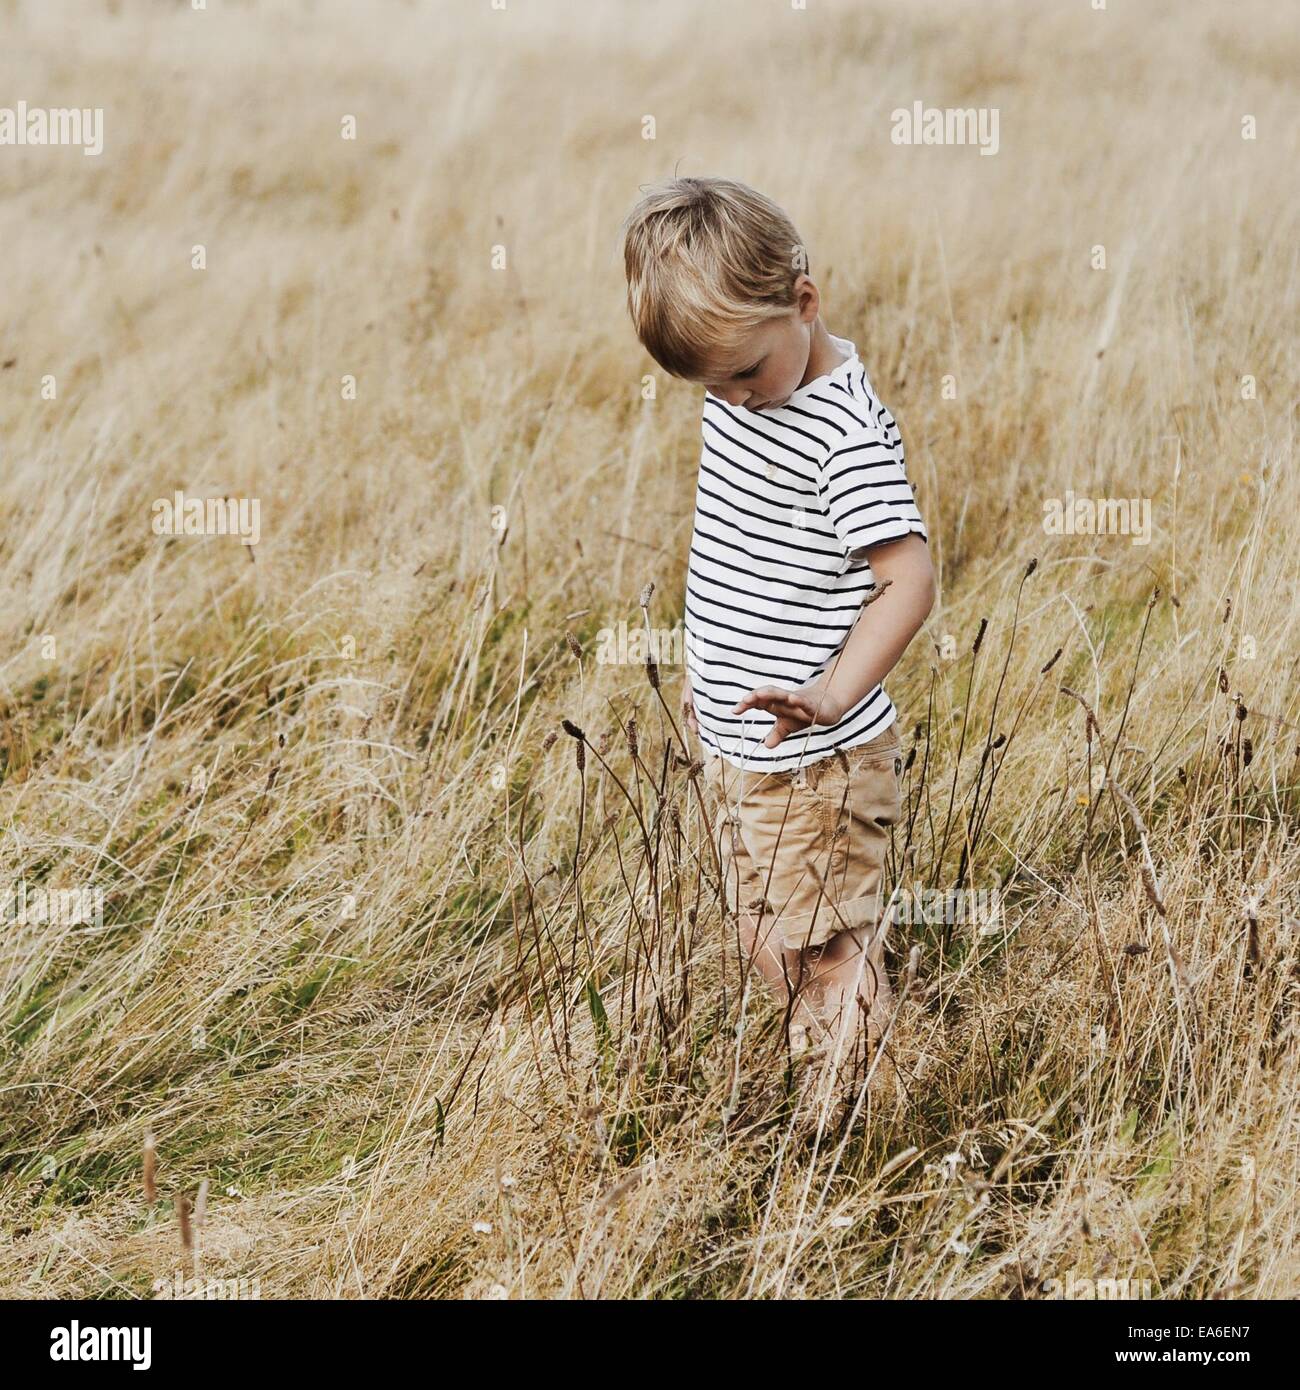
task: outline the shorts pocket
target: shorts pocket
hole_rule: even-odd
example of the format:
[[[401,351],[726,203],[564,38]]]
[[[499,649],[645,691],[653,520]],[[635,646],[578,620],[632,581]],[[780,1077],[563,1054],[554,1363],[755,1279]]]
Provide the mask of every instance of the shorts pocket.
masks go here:
[[[818,794],[837,788],[840,793],[850,784],[854,772],[876,769],[888,769],[896,775],[901,774],[901,744],[896,722],[881,734],[862,744],[846,749],[839,749],[805,769],[807,785]]]
[[[894,827],[903,816],[898,741],[896,735],[892,742],[869,742],[858,757],[854,748],[846,752],[847,768],[836,760],[816,789],[827,838],[831,846],[830,877],[837,902],[856,905],[852,914],[866,920],[880,913],[879,901]]]
[[[896,723],[875,738],[846,751],[846,756],[851,766],[870,767],[893,767],[895,771],[901,771],[901,742]]]
[[[901,813],[901,746],[895,725],[883,734],[857,747],[838,751],[817,765],[818,776],[809,779],[809,790],[822,807],[828,835],[842,837],[846,832],[855,833],[860,824],[889,825],[897,821]]]

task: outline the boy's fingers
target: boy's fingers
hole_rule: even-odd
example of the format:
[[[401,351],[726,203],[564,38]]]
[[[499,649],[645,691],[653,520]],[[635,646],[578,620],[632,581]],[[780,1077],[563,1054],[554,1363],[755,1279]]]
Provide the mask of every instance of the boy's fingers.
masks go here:
[[[786,695],[784,698],[774,698],[756,703],[750,707],[763,709],[773,714],[786,725],[786,733],[805,727],[815,722],[815,712],[809,709],[807,702],[799,698],[793,699]],[[741,708],[737,707],[733,712],[741,712]],[[770,747],[775,745],[765,744]]]
[[[770,709],[773,703],[788,701],[791,697],[792,692],[773,686],[765,686],[757,688],[741,699],[733,709],[733,713],[739,713],[748,708],[756,706],[760,706],[766,709]]]
[[[754,689],[738,703],[743,704],[765,701],[772,698],[789,696],[790,692],[778,687],[766,685]]]
[[[782,718],[799,720],[810,721],[813,713],[807,701],[800,697],[787,697],[769,702],[765,707]]]
[[[787,737],[798,730],[799,726],[795,725],[783,720],[778,720],[765,739],[763,746],[769,748],[773,748],[779,745]]]

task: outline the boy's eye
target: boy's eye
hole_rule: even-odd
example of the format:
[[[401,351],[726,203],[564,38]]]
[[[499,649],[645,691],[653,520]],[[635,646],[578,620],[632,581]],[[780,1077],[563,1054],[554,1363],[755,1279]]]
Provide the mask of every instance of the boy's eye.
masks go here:
[[[756,364],[745,370],[736,374],[738,379],[744,379],[752,376],[757,373],[762,364],[761,360],[760,363]]]

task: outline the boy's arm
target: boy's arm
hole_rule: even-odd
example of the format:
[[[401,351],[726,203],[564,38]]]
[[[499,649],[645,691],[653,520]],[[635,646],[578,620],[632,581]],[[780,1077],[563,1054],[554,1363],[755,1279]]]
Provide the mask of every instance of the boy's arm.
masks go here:
[[[936,597],[935,580],[927,543],[918,535],[914,534],[875,547],[869,552],[871,567],[879,587],[889,586],[876,600],[865,605],[854,626],[820,683],[830,694],[841,701],[845,712],[859,701],[893,669],[931,611]]]
[[[890,672],[927,617],[935,601],[935,581],[927,544],[918,533],[872,547],[869,552],[871,568],[881,591],[876,599],[865,604],[848,636],[823,676],[794,692],[774,686],[761,686],[742,699],[733,709],[733,714],[756,708],[772,711],[777,720],[762,746],[775,747],[788,735],[812,724],[833,725]]]

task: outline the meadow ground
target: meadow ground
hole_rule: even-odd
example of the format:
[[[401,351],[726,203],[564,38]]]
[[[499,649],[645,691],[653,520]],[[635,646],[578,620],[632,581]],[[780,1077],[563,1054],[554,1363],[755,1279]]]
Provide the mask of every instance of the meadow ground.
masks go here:
[[[217,4],[0,2],[0,103],[103,108],[104,150],[0,146],[0,816],[4,893],[62,887],[102,894],[102,919],[47,921],[7,900],[0,964],[0,1294],[145,1298],[175,1274],[257,1282],[263,1297],[1042,1297],[1044,1280],[1147,1279],[1153,1298],[1300,1294],[1296,997],[1300,908],[1296,415],[1300,38],[1271,3],[835,4]],[[700,391],[657,372],[629,329],[616,236],[640,186],[674,171],[736,176],[781,201],[805,237],[831,332],[852,338],[901,427],[942,590],[929,623],[891,679],[909,758],[892,869],[901,889],[1000,890],[1003,925],[911,921],[892,934],[900,1095],[814,1116],[788,1078],[779,1004],[742,980],[676,718],[681,662],[602,661],[601,629],[672,629],[680,616],[698,450]],[[891,112],[914,104],[999,110],[998,151],[891,143]],[[258,500],[259,537],[154,534],[153,503],[177,492]],[[1147,501],[1152,534],[1049,534],[1043,509],[1073,497]]]

